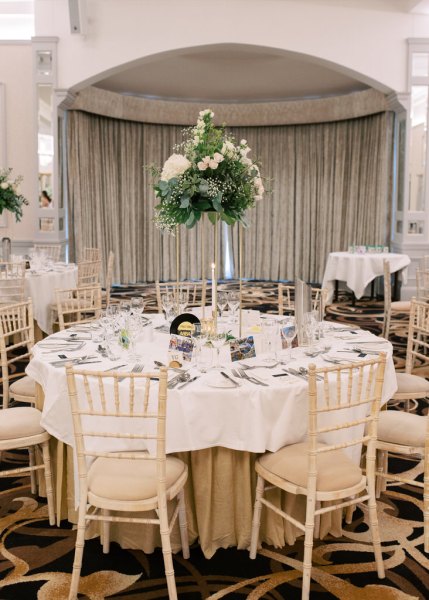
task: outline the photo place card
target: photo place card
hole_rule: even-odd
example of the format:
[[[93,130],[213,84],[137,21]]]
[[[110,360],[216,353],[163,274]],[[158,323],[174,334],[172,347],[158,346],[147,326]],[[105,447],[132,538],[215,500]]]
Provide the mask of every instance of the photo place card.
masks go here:
[[[254,339],[253,336],[248,336],[243,338],[232,340],[230,343],[231,360],[234,362],[236,361],[248,359],[256,356]]]
[[[192,339],[188,337],[172,334],[170,337],[169,349],[169,353],[181,353],[183,361],[188,361],[189,363],[192,359],[193,347],[194,347]]]

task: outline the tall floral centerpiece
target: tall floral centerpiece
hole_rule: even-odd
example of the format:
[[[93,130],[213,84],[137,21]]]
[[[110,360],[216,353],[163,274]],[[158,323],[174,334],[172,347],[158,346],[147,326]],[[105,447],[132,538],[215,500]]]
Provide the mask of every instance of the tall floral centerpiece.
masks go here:
[[[13,213],[17,222],[20,221],[23,215],[23,206],[28,204],[28,200],[18,192],[19,185],[23,180],[22,176],[19,176],[14,179],[11,178],[12,168],[7,168],[0,171],[0,214],[2,214],[5,209]]]
[[[226,133],[224,127],[216,127],[213,122],[214,113],[209,109],[201,111],[195,127],[184,130],[184,141],[175,148],[176,152],[169,157],[161,170],[154,169],[156,180],[154,187],[155,193],[161,202],[156,206],[155,222],[160,229],[174,232],[176,225],[185,224],[188,229],[195,226],[204,212],[209,213],[209,219],[214,223],[218,218],[230,225],[239,222],[247,227],[245,215],[247,210],[263,197],[264,188],[258,165],[248,156],[251,150],[244,139],[237,144],[232,136]]]
[[[254,206],[256,202],[262,199],[265,191],[258,164],[249,157],[250,148],[244,138],[238,144],[233,137],[225,131],[225,127],[214,126],[214,114],[209,108],[200,112],[196,126],[184,130],[184,140],[174,148],[175,152],[165,162],[162,169],[153,168],[152,172],[155,178],[154,189],[159,202],[156,208],[155,223],[162,230],[172,233],[178,231],[179,225],[183,224],[191,230],[200,220],[205,212],[209,219],[215,226],[221,220],[230,225],[238,223],[247,228],[246,211]],[[212,306],[215,325],[217,318],[218,234],[216,226],[215,232],[215,255],[212,267]],[[241,329],[241,228],[239,228],[240,264],[240,333]],[[176,241],[177,267],[177,279],[179,287],[179,242]]]

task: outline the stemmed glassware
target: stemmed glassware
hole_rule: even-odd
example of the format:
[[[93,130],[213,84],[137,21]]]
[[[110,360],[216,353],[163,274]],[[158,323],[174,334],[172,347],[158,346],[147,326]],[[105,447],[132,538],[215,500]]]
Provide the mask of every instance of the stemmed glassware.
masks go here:
[[[267,346],[267,360],[272,360],[274,357],[272,346],[273,346],[273,339],[278,335],[279,331],[279,324],[277,320],[270,318],[261,320],[262,333],[263,333]]]
[[[291,353],[292,343],[297,334],[296,326],[294,317],[288,317],[285,321],[284,319],[281,329],[281,338],[285,341],[287,349],[287,360],[291,360]]]
[[[209,335],[208,340],[216,350],[216,358],[215,365],[212,367],[215,369],[220,369],[223,367],[220,363],[220,350],[223,345],[227,342],[227,334],[218,332],[217,333],[213,333]]]
[[[228,296],[226,292],[218,292],[217,295],[217,307],[219,310],[220,314],[220,318],[224,317],[223,316],[223,313],[226,308],[228,304]]]
[[[175,300],[173,294],[169,293],[165,293],[161,295],[161,301],[162,307],[165,313],[165,317],[166,321],[171,322],[174,316],[174,308]]]
[[[139,296],[137,297],[133,297],[131,300],[131,310],[132,314],[141,317],[143,313],[144,307],[144,302],[143,297]]]
[[[228,291],[228,306],[232,314],[232,322],[234,323],[236,319],[235,318],[236,312],[240,304],[240,300],[239,293],[234,291],[230,291],[229,293]]]
[[[188,295],[186,291],[180,290],[179,289],[178,296],[179,314],[184,313],[186,310],[188,303]]]

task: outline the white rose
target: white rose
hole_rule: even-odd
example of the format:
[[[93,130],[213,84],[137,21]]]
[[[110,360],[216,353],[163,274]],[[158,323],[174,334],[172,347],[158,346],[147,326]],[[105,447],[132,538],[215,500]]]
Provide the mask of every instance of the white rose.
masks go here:
[[[243,139],[240,141],[240,145],[245,146],[247,145],[247,140]]]
[[[212,159],[209,163],[209,167],[214,170],[215,168],[216,170],[218,166],[218,162],[216,160]]]
[[[252,160],[245,156],[242,156],[240,160],[240,161],[243,165],[247,165],[248,166],[252,165]]]
[[[198,145],[200,141],[200,138],[198,136],[194,136],[193,141],[195,145]]]
[[[241,148],[240,150],[240,154],[243,156],[247,156],[247,154],[252,150],[248,147],[244,148]]]
[[[218,163],[222,162],[224,160],[224,156],[220,153],[216,152],[215,154],[214,152],[214,160]]]
[[[227,140],[228,141],[225,141],[222,147],[221,151],[224,156],[229,156],[227,157],[233,158],[235,153],[235,147],[233,143]]]
[[[167,181],[173,178],[181,175],[187,170],[191,167],[190,161],[184,156],[180,154],[173,154],[168,158],[163,167],[161,175],[161,180]]]
[[[205,162],[201,161],[197,163],[197,166],[200,171],[203,171],[207,169],[208,167],[208,166]]]
[[[9,183],[7,182],[2,182],[0,185],[1,189],[5,190],[8,189],[9,185]]]

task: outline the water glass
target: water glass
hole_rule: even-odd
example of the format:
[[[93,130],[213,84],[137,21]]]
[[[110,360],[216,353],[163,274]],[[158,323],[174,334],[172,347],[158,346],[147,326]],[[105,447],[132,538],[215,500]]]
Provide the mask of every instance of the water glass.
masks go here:
[[[275,342],[279,332],[279,325],[278,321],[274,319],[269,318],[267,319],[262,319],[261,322],[262,334],[263,334],[267,349],[267,359],[271,360],[274,356],[273,349],[273,342]]]
[[[240,300],[239,293],[234,291],[230,291],[229,293],[228,291],[228,306],[232,314],[232,322],[235,322],[235,316],[236,312],[239,307],[240,303]]]
[[[228,297],[227,293],[223,292],[218,292],[217,295],[217,307],[219,311],[220,315],[220,318],[222,318],[224,310],[225,310],[228,304]]]
[[[290,361],[291,357],[292,344],[297,334],[295,319],[294,317],[290,317],[282,321],[281,332],[282,343],[284,339],[286,344],[287,356],[287,360]]]

